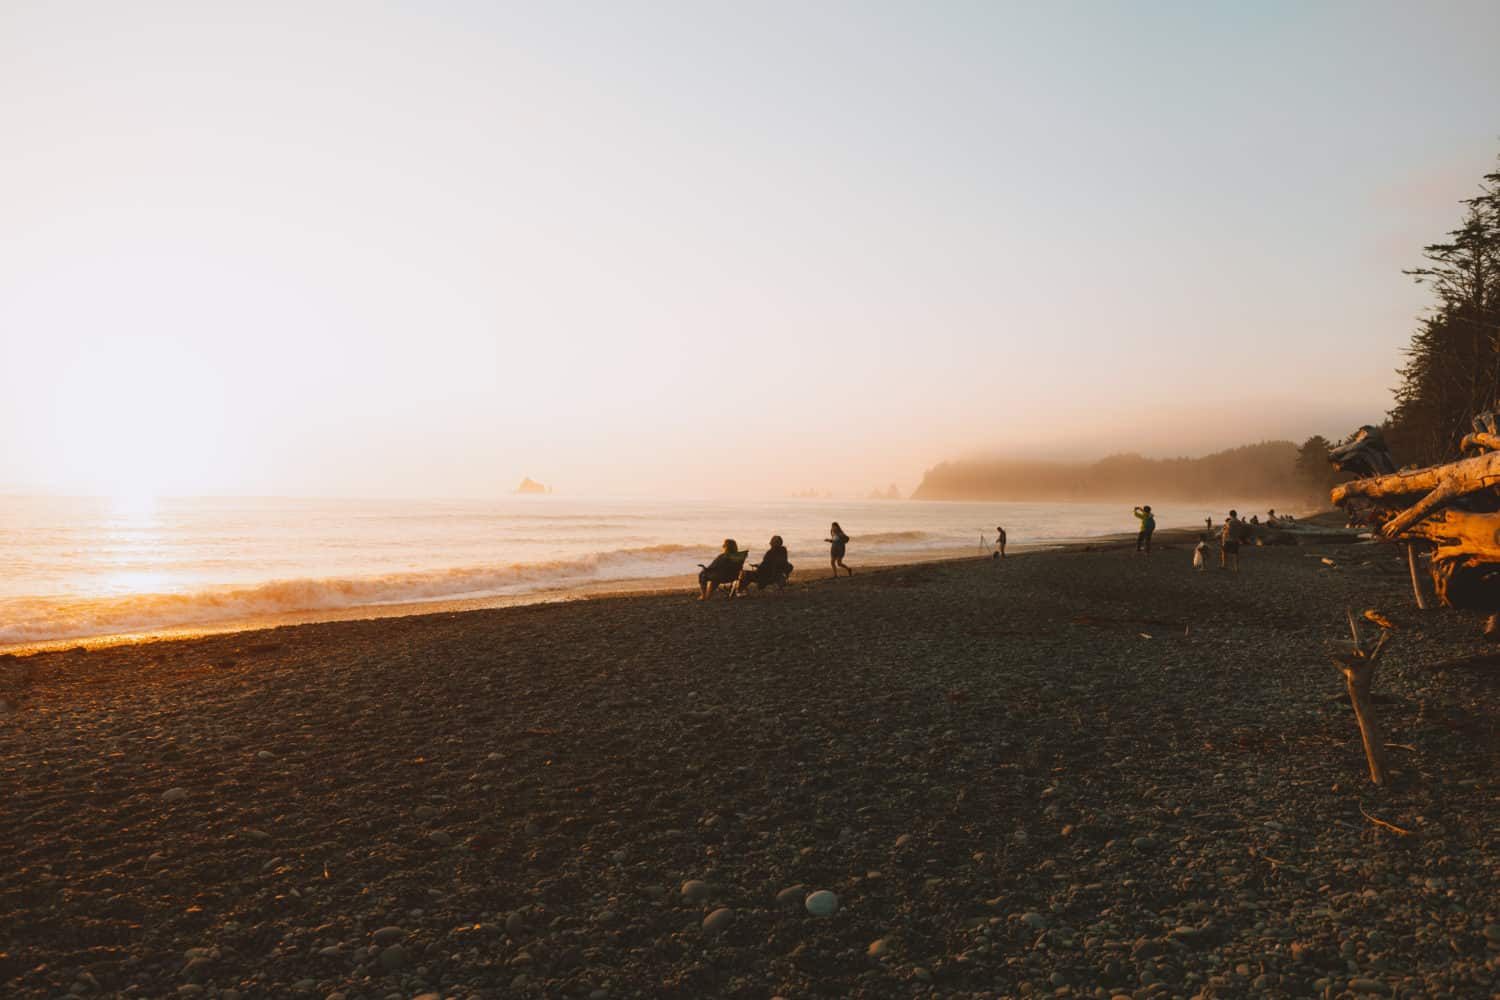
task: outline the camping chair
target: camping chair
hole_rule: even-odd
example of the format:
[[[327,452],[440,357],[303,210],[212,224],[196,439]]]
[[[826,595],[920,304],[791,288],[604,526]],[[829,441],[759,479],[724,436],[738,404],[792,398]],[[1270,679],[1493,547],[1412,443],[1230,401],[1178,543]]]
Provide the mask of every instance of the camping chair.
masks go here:
[[[748,554],[747,550],[741,549],[734,553],[721,553],[710,565],[698,564],[705,572],[705,582],[723,586],[728,585],[730,596],[734,594]]]
[[[736,585],[736,595],[746,589],[747,585],[752,584],[758,585],[763,591],[774,585],[780,591],[784,591],[794,567],[789,562],[771,577],[760,572],[760,563],[749,564],[747,569],[742,573]]]

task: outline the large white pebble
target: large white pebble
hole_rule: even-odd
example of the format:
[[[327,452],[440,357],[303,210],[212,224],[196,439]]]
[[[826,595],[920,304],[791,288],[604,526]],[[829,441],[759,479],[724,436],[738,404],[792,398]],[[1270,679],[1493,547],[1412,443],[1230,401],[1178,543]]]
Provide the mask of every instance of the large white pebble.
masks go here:
[[[805,900],[805,908],[809,914],[821,917],[833,915],[839,909],[839,899],[833,892],[826,890],[819,890],[808,895]]]

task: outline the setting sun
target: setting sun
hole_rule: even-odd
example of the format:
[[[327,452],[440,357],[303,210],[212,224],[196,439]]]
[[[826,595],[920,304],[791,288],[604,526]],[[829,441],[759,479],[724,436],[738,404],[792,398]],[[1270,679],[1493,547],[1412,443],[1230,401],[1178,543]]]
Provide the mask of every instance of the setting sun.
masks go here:
[[[62,390],[54,399],[54,419],[50,428],[57,446],[53,462],[61,490],[111,498],[118,506],[138,509],[157,496],[174,492],[192,492],[198,484],[214,482],[227,458],[219,447],[222,399],[217,389],[225,380],[165,344],[121,338],[69,359],[58,372]]]

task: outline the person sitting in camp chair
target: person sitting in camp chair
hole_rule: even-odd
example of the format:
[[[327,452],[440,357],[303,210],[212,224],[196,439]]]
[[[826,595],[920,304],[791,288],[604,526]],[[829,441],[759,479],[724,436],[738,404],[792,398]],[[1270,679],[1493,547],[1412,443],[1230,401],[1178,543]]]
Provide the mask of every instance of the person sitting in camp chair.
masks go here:
[[[700,589],[700,600],[705,600],[713,595],[720,585],[734,585],[737,581],[749,552],[739,549],[734,539],[724,539],[722,551],[707,567],[700,563],[701,571],[698,578]]]
[[[736,592],[743,592],[749,584],[757,585],[763,590],[773,585],[784,589],[793,567],[788,558],[788,552],[780,535],[774,535],[770,540],[768,549],[759,563],[743,571],[739,579]]]

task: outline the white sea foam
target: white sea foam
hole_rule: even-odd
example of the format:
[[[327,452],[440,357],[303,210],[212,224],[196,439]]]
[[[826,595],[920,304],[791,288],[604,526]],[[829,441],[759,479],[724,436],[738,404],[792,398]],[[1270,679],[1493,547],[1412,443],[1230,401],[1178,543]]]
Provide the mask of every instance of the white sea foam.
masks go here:
[[[694,553],[707,559],[712,550],[675,544],[663,544],[543,562],[490,567],[471,567],[366,576],[274,580],[247,586],[218,586],[189,592],[139,593],[81,599],[14,598],[0,601],[0,645],[124,633],[174,626],[199,625],[300,612],[503,596],[570,588],[601,581],[643,579],[682,574],[696,568],[686,556]]]

